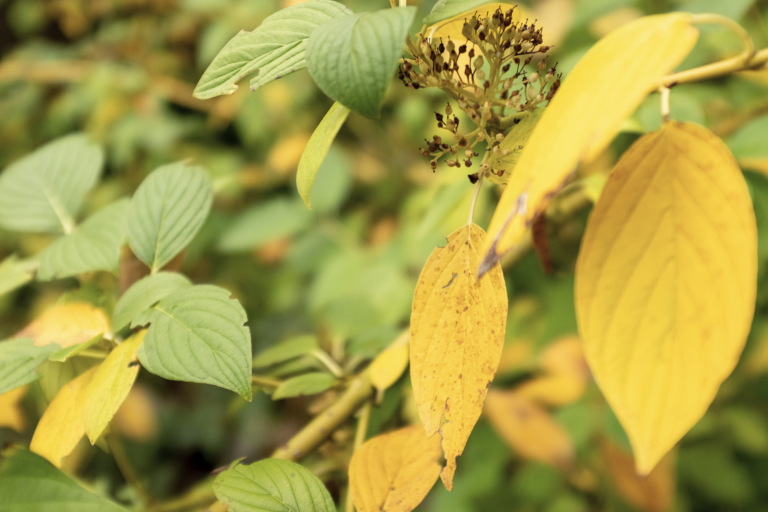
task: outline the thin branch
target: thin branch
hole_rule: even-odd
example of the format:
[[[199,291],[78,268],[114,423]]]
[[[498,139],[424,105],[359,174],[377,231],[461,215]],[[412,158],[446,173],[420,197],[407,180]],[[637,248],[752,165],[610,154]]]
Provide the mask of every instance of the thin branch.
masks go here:
[[[328,353],[321,349],[317,348],[310,353],[327,367],[337,378],[341,378],[345,376],[345,372],[339,365]]]
[[[267,377],[256,375],[252,375],[252,384],[258,385],[271,388],[275,388],[279,387],[282,383],[281,381]]]
[[[664,123],[669,122],[670,118],[670,88],[661,86],[659,91],[661,98],[661,114]]]
[[[477,200],[479,195],[480,190],[482,186],[484,176],[481,170],[478,174],[478,180],[475,186],[470,206],[468,219],[467,226],[470,227],[473,223],[473,218]],[[487,161],[487,154],[485,159]]]

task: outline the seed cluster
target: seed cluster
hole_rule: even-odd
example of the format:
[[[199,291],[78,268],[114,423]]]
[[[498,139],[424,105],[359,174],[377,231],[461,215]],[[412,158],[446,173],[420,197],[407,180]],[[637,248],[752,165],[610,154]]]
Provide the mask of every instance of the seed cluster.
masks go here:
[[[527,68],[537,54],[546,54],[551,47],[543,45],[542,29],[533,24],[513,21],[514,7],[504,12],[500,9],[484,16],[478,12],[464,22],[462,32],[467,41],[459,45],[451,41],[431,41],[422,33],[415,42],[409,41],[410,58],[403,59],[398,76],[408,89],[432,87],[441,88],[456,100],[458,106],[478,128],[464,134],[459,131],[459,119],[453,113],[449,103],[444,114],[436,113],[437,127],[450,132],[454,143],[448,144],[437,134],[420,153],[431,159],[431,167],[435,171],[439,159],[449,153],[457,158],[446,160],[449,167],[471,166],[473,157],[479,156],[473,149],[482,141],[487,142],[487,153],[480,167],[482,172],[489,169],[485,162],[489,154],[504,152],[499,145],[510,128],[553,97],[560,85],[561,76],[557,74],[556,67],[547,68],[546,55],[537,62],[535,71],[530,72]]]

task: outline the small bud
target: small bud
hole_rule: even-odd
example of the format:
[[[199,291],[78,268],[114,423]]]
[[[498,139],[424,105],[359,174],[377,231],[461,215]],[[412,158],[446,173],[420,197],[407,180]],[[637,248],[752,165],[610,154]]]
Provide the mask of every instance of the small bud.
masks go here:
[[[484,63],[484,60],[482,55],[481,55],[476,58],[473,63],[473,67],[476,69],[478,69],[482,67]]]
[[[482,141],[484,138],[485,137],[483,133],[481,132],[482,133],[478,133],[476,136],[477,141]]]
[[[450,149],[451,154],[457,154],[458,150],[457,146],[451,146]]]
[[[446,50],[447,50],[449,54],[454,52],[455,46],[456,45],[452,42],[454,41],[449,40],[446,46]]]
[[[489,171],[490,170],[490,166],[486,163],[484,163],[480,165],[480,168],[481,172],[485,173]]]
[[[531,39],[531,32],[528,30],[524,30],[521,34],[522,39],[526,41],[530,39]]]
[[[498,155],[500,153],[500,149],[498,145],[497,145],[493,147],[492,152],[496,155]]]
[[[462,133],[461,135],[458,131],[454,133],[454,140],[459,141],[463,138],[463,137]]]
[[[473,151],[470,149],[466,149],[464,153],[467,158],[471,158],[473,155]]]
[[[511,152],[511,150],[509,149],[503,149],[502,151],[502,155],[504,156],[508,156]]]
[[[504,139],[504,135],[502,133],[498,133],[495,138],[496,141],[499,142],[503,141]]]
[[[433,159],[430,163],[430,165],[433,171],[434,172],[437,166],[437,162],[434,160]]]
[[[535,99],[535,100],[537,104],[542,102],[543,100],[544,102],[544,97],[542,94],[538,94]]]
[[[442,114],[435,112],[436,120],[439,122],[443,122],[444,118]]]
[[[445,109],[445,114],[449,116],[453,113],[452,109],[449,103],[447,103]]]
[[[532,100],[536,97],[538,93],[535,89],[534,87],[529,85],[527,89],[526,90],[526,95],[528,99],[528,100]]]
[[[534,83],[539,81],[540,76],[539,74],[535,72],[528,76],[528,83]]]
[[[431,87],[439,87],[440,83],[440,82],[437,78],[433,76],[429,76],[427,79],[427,85]]]
[[[502,68],[503,73],[504,73],[508,72],[511,66],[509,63],[505,65]]]
[[[466,53],[467,49],[466,45],[460,45],[458,49],[458,54],[460,55],[464,53]]]
[[[466,167],[471,167],[472,165],[472,161],[469,159],[468,159],[464,162]]]
[[[486,77],[486,76],[485,72],[481,69],[478,69],[476,72],[476,76],[479,80],[484,81]]]
[[[545,58],[538,62],[538,69],[539,71],[543,71],[546,67],[546,58]]]
[[[420,60],[418,65],[420,70],[423,74],[428,74],[429,70],[430,70],[429,66],[424,60]]]
[[[442,144],[442,140],[440,136],[436,135],[433,136],[433,141],[437,144],[439,145]]]
[[[475,53],[474,48],[473,48],[469,50],[468,55],[469,59],[473,59],[475,55]]]
[[[521,45],[522,51],[523,49],[526,53],[527,52],[533,47],[533,44],[532,43],[528,41],[524,41]]]

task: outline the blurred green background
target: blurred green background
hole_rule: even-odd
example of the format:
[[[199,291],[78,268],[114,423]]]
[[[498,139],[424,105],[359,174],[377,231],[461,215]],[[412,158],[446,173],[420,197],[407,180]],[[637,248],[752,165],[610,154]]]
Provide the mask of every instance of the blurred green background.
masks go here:
[[[87,197],[86,216],[119,197],[129,196],[152,168],[186,158],[205,166],[215,183],[213,212],[186,253],[180,269],[198,283],[214,283],[231,290],[247,310],[255,353],[295,336],[314,333],[327,351],[351,364],[373,358],[407,326],[415,280],[431,250],[465,221],[472,189],[464,171],[440,165],[434,174],[417,147],[437,132],[433,111],[442,111],[447,97],[435,90],[408,91],[394,80],[379,121],[351,115],[319,172],[309,212],[299,198],[293,180],[306,141],[331,104],[303,69],[250,94],[245,80],[235,95],[204,101],[193,99],[192,88],[220,48],[241,29],[251,30],[276,9],[298,2],[265,0],[0,0],[0,169],[53,138],[76,131],[85,131],[106,148],[107,164],[101,184]],[[546,412],[566,433],[575,458],[566,466],[527,460],[484,419],[479,422],[461,458],[452,494],[438,484],[418,510],[439,512],[514,511],[578,512],[591,510],[768,511],[768,213],[768,72],[757,72],[672,89],[672,117],[706,125],[726,140],[747,172],[760,228],[760,286],[753,331],[741,362],[702,421],[683,439],[665,474],[653,481],[636,481],[625,467],[626,438],[593,382],[578,400]],[[331,394],[276,403],[260,392],[250,404],[219,388],[165,381],[141,371],[137,396],[124,415],[130,458],[153,495],[163,500],[185,492],[215,469],[243,456],[252,460],[268,456],[332,399]],[[545,276],[536,255],[528,251],[506,261],[505,273],[511,302],[505,358],[494,388],[512,388],[536,374],[539,354],[561,336],[577,333],[573,301],[573,266],[590,204],[561,216],[557,200],[548,214],[555,273]],[[768,0],[544,0],[519,3],[544,29],[545,44],[555,44],[551,59],[565,75],[600,36],[637,16],[679,10],[720,13],[741,22],[761,49],[768,46]],[[101,274],[83,282],[74,279],[32,284],[0,297],[0,340],[13,335],[62,296],[92,301],[110,311],[121,289],[120,277]],[[67,469],[128,504],[136,500],[109,455],[83,444]],[[350,423],[303,463],[323,479],[336,499],[345,494],[346,467],[354,424]],[[611,148],[582,174],[600,178],[640,133],[660,126],[657,95],[645,101]],[[374,410],[369,435],[415,421],[408,379],[405,375]],[[681,68],[705,64],[740,52],[740,41],[725,29],[705,26],[698,46]],[[1,442],[27,444],[46,402],[35,388],[23,401],[26,424],[20,431],[0,427]],[[0,260],[13,254],[28,258],[51,242],[51,237],[0,231]],[[486,228],[501,189],[484,186],[475,221]],[[389,0],[349,0],[342,2],[357,12],[389,7]],[[290,375],[317,364],[309,359],[273,370],[275,378]],[[422,0],[418,19],[435,3]]]

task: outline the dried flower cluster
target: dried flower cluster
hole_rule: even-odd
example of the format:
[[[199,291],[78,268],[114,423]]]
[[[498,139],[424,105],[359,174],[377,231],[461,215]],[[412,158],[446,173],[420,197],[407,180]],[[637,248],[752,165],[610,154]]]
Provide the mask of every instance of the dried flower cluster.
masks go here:
[[[435,135],[420,152],[431,159],[431,167],[436,170],[438,160],[447,154],[456,155],[446,161],[450,167],[471,166],[473,157],[479,156],[474,147],[482,142],[486,142],[486,153],[506,151],[498,147],[510,128],[553,97],[561,83],[555,67],[547,68],[546,55],[539,60],[533,72],[528,67],[536,55],[546,54],[551,47],[543,45],[542,29],[533,24],[514,21],[514,7],[505,12],[499,9],[484,16],[478,12],[463,23],[462,34],[467,40],[458,46],[454,41],[430,40],[422,32],[416,42],[409,41],[408,47],[412,58],[403,59],[398,76],[409,89],[436,87],[442,89],[455,99],[458,106],[477,127],[468,133],[459,132],[459,118],[453,114],[450,104],[446,106],[445,115],[436,112],[438,128],[451,132],[451,143],[444,142],[442,137]]]

